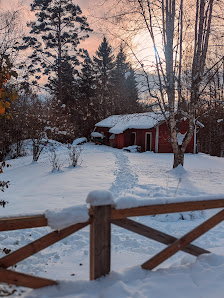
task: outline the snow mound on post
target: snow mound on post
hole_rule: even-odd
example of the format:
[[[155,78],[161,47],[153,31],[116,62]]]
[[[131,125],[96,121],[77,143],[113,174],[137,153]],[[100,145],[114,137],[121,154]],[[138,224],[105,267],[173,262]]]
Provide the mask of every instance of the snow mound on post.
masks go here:
[[[88,203],[93,206],[113,205],[114,205],[114,199],[112,193],[110,191],[100,190],[94,190],[96,191],[91,191],[88,195],[86,201],[86,203]]]
[[[63,209],[47,210],[45,213],[45,217],[47,218],[48,222],[48,227],[49,225],[52,229],[61,230],[74,224],[87,222],[89,218],[88,209],[86,205],[79,205],[77,206],[70,207]]]

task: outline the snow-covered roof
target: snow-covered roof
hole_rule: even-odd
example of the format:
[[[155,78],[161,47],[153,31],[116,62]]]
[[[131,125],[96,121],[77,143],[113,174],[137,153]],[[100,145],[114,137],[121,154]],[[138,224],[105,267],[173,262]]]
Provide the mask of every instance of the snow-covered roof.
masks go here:
[[[125,115],[113,115],[109,117],[105,119],[104,119],[96,124],[95,126],[102,127],[112,128],[113,126],[117,124],[120,119],[124,116],[127,116]]]
[[[130,129],[149,129],[154,127],[165,120],[163,115],[159,112],[155,113],[156,112],[149,112],[145,113],[128,114],[122,115],[113,115],[97,123],[95,126],[100,127],[106,127],[110,128],[109,132],[111,133],[118,134],[123,133],[125,130]]]

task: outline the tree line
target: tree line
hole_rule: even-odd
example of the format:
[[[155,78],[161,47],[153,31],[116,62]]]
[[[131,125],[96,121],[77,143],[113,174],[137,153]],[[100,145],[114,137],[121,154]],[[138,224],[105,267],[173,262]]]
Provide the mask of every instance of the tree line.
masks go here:
[[[127,59],[124,47],[121,43],[118,50],[113,49],[105,36],[92,59],[86,49],[81,48],[81,42],[88,38],[92,31],[86,19],[78,5],[73,4],[72,0],[34,0],[30,8],[35,14],[36,20],[26,24],[30,30],[29,34],[21,39],[17,38],[13,45],[5,44],[5,40],[15,35],[12,24],[16,22],[16,14],[4,16],[5,24],[10,24],[10,29],[5,34],[1,41],[4,45],[4,54],[7,53],[10,60],[13,53],[18,58],[13,61],[19,75],[19,79],[8,84],[8,89],[17,89],[18,99],[10,106],[11,117],[1,119],[0,152],[1,159],[6,155],[12,143],[17,143],[15,155],[20,155],[22,139],[29,138],[33,140],[41,139],[46,135],[59,141],[70,142],[77,137],[84,136],[89,137],[95,123],[112,114],[120,114],[137,112],[142,110],[139,100],[139,95],[135,72]],[[48,94],[44,99],[39,96],[43,88]],[[26,60],[20,58],[24,55]],[[0,55],[4,55],[2,50]]]
[[[18,40],[18,32],[15,32],[16,14],[4,16],[2,23],[1,31],[7,29],[5,34],[1,35],[0,56],[6,55],[19,74],[19,80],[7,83],[7,87],[12,93],[15,88],[19,96],[10,106],[12,117],[1,119],[0,152],[4,157],[11,144],[16,141],[20,151],[20,140],[27,138],[35,140],[47,136],[63,142],[69,142],[80,136],[89,136],[96,122],[110,115],[140,112],[145,110],[139,99],[139,92],[136,79],[136,74],[126,55],[126,46],[130,47],[128,41],[124,39],[118,50],[111,47],[106,37],[104,37],[94,56],[90,57],[88,51],[82,48],[82,42],[88,38],[92,31],[80,7],[69,0],[34,0],[30,8],[35,14],[35,20],[28,23],[29,33]],[[164,115],[170,131],[171,141],[174,153],[174,167],[184,163],[184,153],[187,145],[193,134],[196,120],[201,121],[205,127],[198,132],[199,146],[200,151],[219,156],[223,156],[223,88],[224,62],[220,45],[216,45],[217,53],[213,51],[213,43],[217,41],[213,23],[214,17],[222,18],[215,9],[220,3],[214,0],[199,0],[191,7],[196,11],[186,18],[188,3],[182,0],[156,1],[140,0],[135,3],[131,3],[127,0],[130,5],[124,9],[125,13],[119,16],[119,26],[123,17],[127,18],[129,14],[126,8],[130,9],[132,32],[137,35],[142,30],[148,33],[153,46],[155,62],[150,75],[143,62],[135,56],[145,78],[149,99],[156,104]],[[177,139],[179,123],[183,113],[188,115],[189,127],[182,144],[178,144]],[[43,88],[47,91],[48,96],[43,100],[38,96]],[[162,47],[156,37],[159,29],[161,33]],[[155,78],[153,87],[149,80],[150,76]],[[7,105],[0,108],[7,111]],[[163,53],[157,50],[161,46]],[[25,60],[20,57],[26,56]],[[118,18],[114,15],[116,22]]]

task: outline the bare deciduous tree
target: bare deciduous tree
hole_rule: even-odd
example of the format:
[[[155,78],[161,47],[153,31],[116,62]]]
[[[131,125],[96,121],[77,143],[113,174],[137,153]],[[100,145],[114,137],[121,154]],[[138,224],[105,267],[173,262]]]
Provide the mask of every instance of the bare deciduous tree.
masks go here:
[[[193,136],[195,125],[195,113],[200,103],[202,84],[205,73],[206,60],[208,49],[214,0],[204,1],[206,0],[197,0],[195,6],[194,44],[192,56],[191,77],[190,86],[182,86],[182,75],[183,69],[182,65],[183,55],[183,48],[184,44],[183,33],[186,29],[186,25],[183,21],[184,7],[184,0],[177,1],[173,0],[152,1],[148,0],[138,0],[139,11],[144,20],[146,26],[154,46],[155,55],[160,94],[156,98],[161,110],[165,117],[170,131],[170,138],[174,154],[173,168],[177,167],[179,164],[183,165],[184,161],[184,154],[188,144]],[[183,140],[182,144],[178,143],[178,126],[182,111],[186,113],[189,123],[187,131]],[[157,45],[155,35],[155,21],[158,25],[162,36],[162,43],[164,51],[164,62],[157,50]],[[189,98],[184,97],[182,89],[186,87],[189,89]],[[157,6],[157,16],[154,15],[155,5]],[[159,13],[161,17],[158,21]]]
[[[150,97],[154,99],[163,114],[169,128],[170,136],[170,140],[174,154],[173,168],[184,164],[184,154],[189,143],[194,133],[196,120],[196,112],[201,104],[203,94],[210,79],[211,79],[210,72],[216,64],[222,62],[222,57],[220,57],[211,65],[207,66],[207,56],[209,52],[213,15],[220,17],[220,10],[215,10],[216,5],[220,5],[220,1],[214,0],[198,0],[194,1],[178,0],[139,0],[133,1],[127,0],[128,5],[122,11],[120,8],[120,13],[114,8],[113,13],[105,19],[114,24],[113,20],[120,24],[120,33],[118,29],[116,33],[126,44],[130,45],[131,50],[138,62],[147,81],[147,87]],[[147,52],[144,48],[146,43],[151,43],[151,53],[149,50],[146,55],[151,56],[151,62],[147,63],[145,59],[129,44],[133,42],[133,35],[138,35],[138,40],[142,41],[142,51]],[[188,128],[182,143],[178,142],[179,123],[184,114],[188,119]],[[148,72],[151,72],[151,78],[154,78],[154,87],[149,80]],[[152,53],[154,53],[154,58],[152,61]],[[122,18],[126,24],[122,23]]]

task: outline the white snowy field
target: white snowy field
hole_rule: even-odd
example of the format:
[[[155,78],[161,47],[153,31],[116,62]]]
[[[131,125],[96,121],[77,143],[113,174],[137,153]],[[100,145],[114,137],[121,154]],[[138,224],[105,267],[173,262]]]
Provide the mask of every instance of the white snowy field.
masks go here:
[[[88,143],[83,146],[81,165],[76,168],[69,167],[68,150],[64,145],[57,144],[57,153],[61,166],[60,171],[51,172],[52,168],[47,150],[41,155],[37,163],[33,163],[31,155],[7,161],[12,166],[5,169],[0,179],[10,181],[10,185],[0,198],[9,202],[5,208],[0,208],[0,217],[18,215],[41,214],[48,210],[64,208],[84,204],[89,191],[101,189],[111,191],[120,209],[130,203],[135,205],[139,201],[144,204],[145,200],[152,202],[209,198],[224,198],[224,159],[203,154],[186,154],[184,170],[172,170],[173,154],[135,153],[130,153],[120,150]],[[110,275],[99,280],[89,282],[89,227],[78,232],[18,264],[15,270],[60,281],[58,286],[37,290],[25,290],[22,297],[155,297],[223,297],[224,287],[224,224],[222,223],[198,239],[195,244],[213,252],[209,255],[203,255],[198,258],[193,257],[184,253],[178,253],[151,272],[141,269],[140,265],[166,246],[112,225],[112,271]],[[174,236],[179,237],[198,225],[217,211],[210,211],[167,215],[140,217],[134,219],[151,227],[158,229]],[[48,233],[51,228],[38,228],[6,232],[0,234],[1,246],[1,256],[5,255],[3,248],[15,250]],[[14,296],[19,295],[21,290],[16,292]]]

